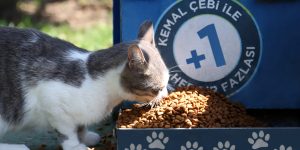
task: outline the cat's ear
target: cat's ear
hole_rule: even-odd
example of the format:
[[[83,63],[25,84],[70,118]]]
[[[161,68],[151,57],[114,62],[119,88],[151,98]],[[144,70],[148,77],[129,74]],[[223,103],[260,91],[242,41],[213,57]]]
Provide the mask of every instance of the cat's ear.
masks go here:
[[[144,40],[149,42],[150,43],[155,46],[154,37],[154,32],[153,23],[151,21],[147,20],[146,21],[142,23],[139,29],[138,35],[138,39],[140,40]]]
[[[142,50],[140,49],[138,45],[134,44],[130,46],[129,45],[128,52],[128,64],[130,69],[136,68],[137,69],[142,69],[146,66],[147,62],[145,58]]]

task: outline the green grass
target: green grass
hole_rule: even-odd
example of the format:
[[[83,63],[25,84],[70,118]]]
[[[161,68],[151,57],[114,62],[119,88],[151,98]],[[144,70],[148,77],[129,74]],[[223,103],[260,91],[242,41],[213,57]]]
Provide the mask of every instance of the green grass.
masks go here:
[[[91,27],[87,29],[73,29],[66,25],[62,25],[64,26],[59,26],[55,27],[51,26],[45,26],[40,29],[41,31],[53,36],[63,39],[72,43],[79,47],[84,48],[88,50],[95,50],[99,49],[106,48],[112,45],[112,28],[111,26],[103,25],[98,25]]]
[[[0,26],[12,26],[20,28],[35,28],[42,32],[43,32],[52,36],[55,37],[68,41],[74,44],[79,47],[89,50],[93,51],[94,50],[106,48],[112,45],[112,27],[111,25],[103,24],[99,24],[92,27],[79,29],[75,29],[66,24],[59,25],[55,25],[47,23],[35,23],[29,18],[24,17],[19,23],[14,24],[0,19]]]

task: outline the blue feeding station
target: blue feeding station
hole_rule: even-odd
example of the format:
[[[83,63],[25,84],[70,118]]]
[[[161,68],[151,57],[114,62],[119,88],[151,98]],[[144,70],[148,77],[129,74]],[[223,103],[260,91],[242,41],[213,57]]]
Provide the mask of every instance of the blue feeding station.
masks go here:
[[[211,149],[216,150],[220,149],[232,150],[236,149],[249,150],[257,149],[268,150],[300,150],[300,144],[296,141],[300,136],[299,120],[300,98],[300,53],[299,49],[300,33],[300,1],[295,0],[174,0],[114,0],[114,43],[125,42],[135,39],[140,24],[146,20],[152,20],[155,26],[155,38],[156,44],[168,68],[175,70],[170,76],[168,88],[172,92],[176,87],[194,85],[211,89],[227,96],[230,100],[244,104],[249,112],[262,119],[272,122],[273,127],[259,128],[232,128],[164,129],[116,129],[118,149],[171,149],[193,149],[202,150]]]

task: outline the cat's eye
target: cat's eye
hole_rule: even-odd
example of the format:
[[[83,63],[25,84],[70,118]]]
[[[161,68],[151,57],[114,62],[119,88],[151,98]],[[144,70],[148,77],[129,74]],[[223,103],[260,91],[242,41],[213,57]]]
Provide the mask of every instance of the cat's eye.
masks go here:
[[[157,89],[153,89],[151,90],[152,94],[158,95],[157,94],[164,89],[160,88],[155,88]]]
[[[152,94],[157,95],[159,91],[160,90],[154,89],[151,90]]]

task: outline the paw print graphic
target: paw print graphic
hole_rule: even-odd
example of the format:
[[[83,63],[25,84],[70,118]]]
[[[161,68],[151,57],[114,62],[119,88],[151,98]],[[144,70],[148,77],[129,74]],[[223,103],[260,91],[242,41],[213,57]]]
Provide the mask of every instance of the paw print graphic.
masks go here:
[[[151,137],[149,136],[146,137],[146,139],[149,144],[149,146],[148,147],[152,149],[156,148],[157,149],[165,149],[165,144],[168,143],[169,139],[169,137],[165,137],[164,133],[162,132],[161,131],[158,135],[155,131],[153,131]]]
[[[129,148],[125,148],[124,150],[142,150],[142,146],[143,145],[139,144],[135,146],[134,144],[130,144]]]
[[[268,147],[268,143],[267,143],[270,139],[270,134],[266,134],[262,131],[259,131],[258,135],[256,132],[252,132],[252,139],[251,136],[249,139],[248,137],[248,142],[252,145],[252,149],[254,150],[259,148]]]
[[[213,150],[235,150],[235,145],[231,145],[229,141],[225,141],[224,144],[222,142],[218,142],[218,146],[217,147],[213,147]]]
[[[286,146],[282,145],[278,148],[280,149],[273,149],[276,150],[292,150],[292,147],[290,146],[286,148],[284,147]]]
[[[187,141],[185,146],[181,146],[181,150],[203,150],[203,149],[202,145],[201,147],[198,147],[198,142],[197,141],[193,142],[193,144],[189,141]]]

